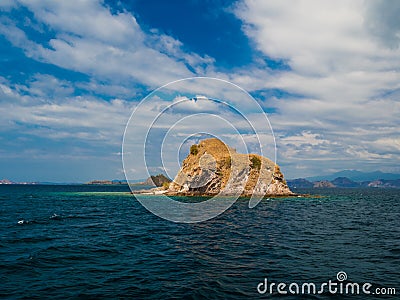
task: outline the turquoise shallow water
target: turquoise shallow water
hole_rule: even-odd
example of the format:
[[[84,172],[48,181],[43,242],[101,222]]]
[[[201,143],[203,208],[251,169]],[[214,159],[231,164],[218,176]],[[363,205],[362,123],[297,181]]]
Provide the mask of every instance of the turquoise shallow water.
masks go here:
[[[375,287],[396,287],[398,296],[400,292],[400,189],[344,189],[300,190],[299,192],[317,192],[327,197],[320,198],[264,199],[256,208],[248,209],[248,200],[241,199],[222,215],[207,222],[195,224],[175,224],[156,217],[143,208],[124,186],[0,186],[0,297],[12,299],[100,299],[121,298],[144,299],[244,299],[266,297],[257,293],[257,284],[267,278],[271,282],[310,282],[321,283],[334,280],[338,271],[344,271],[352,282],[369,282]],[[326,294],[307,296],[315,299],[342,298]],[[298,299],[299,296],[288,296],[284,299]],[[372,299],[372,295],[359,298]],[[267,297],[282,297],[274,294]]]

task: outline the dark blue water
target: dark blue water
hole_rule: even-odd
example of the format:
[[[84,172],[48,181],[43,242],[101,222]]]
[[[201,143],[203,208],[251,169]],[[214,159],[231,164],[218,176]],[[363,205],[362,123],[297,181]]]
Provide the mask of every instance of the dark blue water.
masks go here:
[[[66,298],[93,299],[127,298],[138,299],[243,299],[281,296],[257,294],[257,284],[267,278],[271,282],[310,282],[321,283],[334,280],[338,271],[344,271],[352,282],[369,282],[375,287],[396,287],[397,296],[400,292],[400,189],[327,189],[307,191],[327,196],[322,198],[299,198],[264,200],[254,209],[248,209],[248,200],[239,200],[226,212],[213,220],[196,224],[175,224],[152,215],[131,196],[123,193],[107,194],[90,192],[127,191],[127,187],[75,186],[3,186],[0,191],[0,297],[14,299],[62,299]],[[308,296],[316,299],[324,299],[334,296],[327,294]],[[358,296],[362,299],[372,299],[374,296]],[[295,300],[301,296],[291,296]]]

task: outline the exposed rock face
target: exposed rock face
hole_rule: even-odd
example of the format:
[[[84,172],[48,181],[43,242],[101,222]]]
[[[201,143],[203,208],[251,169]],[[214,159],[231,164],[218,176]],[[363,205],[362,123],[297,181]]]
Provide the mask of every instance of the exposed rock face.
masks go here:
[[[324,180],[322,181],[318,181],[314,182],[314,186],[312,187],[317,188],[332,188],[337,187],[334,184],[329,181]]]
[[[254,154],[242,154],[238,153],[218,139],[213,138],[201,141],[198,145],[193,145],[190,150],[190,153],[183,162],[182,167],[175,178],[170,185],[167,194],[174,195],[215,195],[219,194],[224,195],[250,196],[254,194],[264,196],[293,195],[287,185],[283,175],[280,170],[279,166],[267,158]]]

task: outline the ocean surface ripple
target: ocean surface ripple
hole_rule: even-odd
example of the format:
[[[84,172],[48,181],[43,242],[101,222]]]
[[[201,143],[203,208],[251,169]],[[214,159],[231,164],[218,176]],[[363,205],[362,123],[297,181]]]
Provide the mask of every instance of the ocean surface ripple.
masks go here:
[[[271,282],[310,282],[321,283],[336,279],[336,274],[343,270],[352,282],[369,282],[375,286],[395,287],[400,294],[400,189],[323,189],[311,191],[326,196],[321,198],[293,198],[264,200],[254,209],[248,209],[248,200],[241,199],[222,215],[207,222],[195,224],[176,224],[156,217],[143,208],[124,186],[11,186],[0,186],[0,297],[12,299],[100,299],[121,298],[144,299],[247,299],[263,297],[257,291],[257,284],[267,278]],[[312,295],[313,299],[326,299],[330,295]],[[274,293],[271,298],[282,296]],[[299,299],[294,296],[285,299]],[[101,193],[108,191],[119,193]]]

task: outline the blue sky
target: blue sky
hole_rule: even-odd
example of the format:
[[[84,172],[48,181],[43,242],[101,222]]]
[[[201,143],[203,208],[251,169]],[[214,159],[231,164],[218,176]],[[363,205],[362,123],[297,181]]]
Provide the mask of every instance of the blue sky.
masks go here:
[[[126,121],[141,99],[154,89],[171,81],[194,76],[210,76],[230,81],[248,90],[268,115],[275,133],[278,150],[277,160],[288,178],[304,177],[347,169],[371,171],[399,172],[400,137],[398,131],[400,121],[400,35],[400,3],[394,0],[378,1],[260,1],[252,0],[230,1],[94,1],[7,0],[0,2],[0,177],[16,181],[84,182],[93,179],[124,179],[121,160],[121,144]]]

